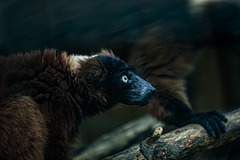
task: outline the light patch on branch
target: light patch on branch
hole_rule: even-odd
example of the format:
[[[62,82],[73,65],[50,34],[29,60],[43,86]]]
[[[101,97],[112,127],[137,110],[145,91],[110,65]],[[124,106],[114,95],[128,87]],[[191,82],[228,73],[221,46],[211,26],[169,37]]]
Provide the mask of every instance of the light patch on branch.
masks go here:
[[[226,124],[227,131],[222,136],[220,139],[215,136],[210,137],[207,133],[205,129],[201,126],[197,124],[192,124],[175,130],[163,135],[155,141],[149,141],[150,137],[138,144],[132,146],[127,149],[112,156],[105,158],[105,160],[117,160],[132,159],[136,159],[136,157],[140,157],[143,159],[149,159],[147,160],[158,159],[164,160],[169,159],[190,159],[191,156],[198,153],[224,145],[239,138],[240,138],[240,108],[224,115],[228,118],[228,122]]]

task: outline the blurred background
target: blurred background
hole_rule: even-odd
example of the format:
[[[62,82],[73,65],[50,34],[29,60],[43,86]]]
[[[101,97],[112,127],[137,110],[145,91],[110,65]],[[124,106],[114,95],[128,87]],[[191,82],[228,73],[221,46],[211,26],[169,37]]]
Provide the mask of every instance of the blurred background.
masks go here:
[[[98,51],[102,48],[109,48],[123,60],[129,61],[132,51],[139,41],[153,35],[156,41],[173,42],[182,42],[194,46],[194,55],[195,52],[200,54],[196,64],[194,73],[187,77],[188,95],[194,111],[197,112],[217,109],[223,112],[227,112],[239,107],[240,101],[240,62],[240,0],[120,0],[50,0],[20,0],[0,0],[0,52],[1,56],[21,52],[28,52],[32,50],[42,50],[45,48],[55,48],[77,54],[88,54],[92,52]],[[94,117],[85,119],[82,124],[80,130],[80,145],[88,144],[102,135],[119,126],[127,122],[147,114],[146,108],[137,106],[131,106],[119,105],[107,112]],[[227,146],[227,151],[224,147],[197,156],[196,159],[234,159],[230,153],[230,148],[235,145],[239,145],[239,140],[233,144]]]

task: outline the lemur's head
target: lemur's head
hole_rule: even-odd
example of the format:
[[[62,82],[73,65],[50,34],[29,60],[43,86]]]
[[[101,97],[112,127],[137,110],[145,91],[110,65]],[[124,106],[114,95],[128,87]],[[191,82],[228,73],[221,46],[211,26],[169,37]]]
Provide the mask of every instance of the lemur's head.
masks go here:
[[[77,77],[78,81],[81,85],[86,87],[90,94],[100,97],[104,101],[109,102],[112,104],[120,103],[134,105],[138,105],[143,106],[148,104],[155,93],[156,89],[149,83],[138,76],[137,72],[135,67],[128,65],[123,61],[116,57],[112,54],[114,53],[103,50],[100,53],[81,60],[79,60],[80,67],[78,67],[78,73]]]

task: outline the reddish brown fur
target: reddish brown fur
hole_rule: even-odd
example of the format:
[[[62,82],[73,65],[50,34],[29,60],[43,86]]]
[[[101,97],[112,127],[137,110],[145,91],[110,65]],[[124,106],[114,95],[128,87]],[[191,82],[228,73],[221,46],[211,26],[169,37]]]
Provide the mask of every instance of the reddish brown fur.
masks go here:
[[[58,53],[54,50],[46,50],[42,53],[38,51],[27,54],[23,54],[13,55],[9,57],[0,57],[0,76],[1,74],[0,86],[0,159],[47,159],[52,160],[69,159],[68,150],[74,142],[78,125],[83,117],[95,114],[106,109],[107,97],[101,91],[102,88],[93,88],[90,86],[104,80],[104,76],[107,72],[102,62],[98,59],[94,58],[81,64],[73,73],[70,66],[74,63],[71,58],[65,53]],[[88,70],[89,66],[99,66],[103,69],[100,71]],[[91,108],[86,108],[86,106],[95,106]],[[111,52],[110,56],[115,56]],[[78,75],[77,79],[75,75]]]
[[[172,103],[175,98],[190,108],[190,104],[186,95],[185,90],[185,84],[184,80],[185,76],[189,74],[193,69],[193,64],[196,55],[192,51],[192,47],[183,43],[181,44],[177,43],[161,42],[151,37],[155,36],[147,36],[139,43],[135,49],[130,62],[131,63],[137,66],[140,73],[143,77],[155,87],[157,88],[156,96],[152,99],[150,104],[148,106],[149,111],[153,116],[162,121],[166,121],[173,116],[174,113],[171,108],[170,110],[165,106]]]
[[[0,133],[1,137],[0,146],[0,155],[1,159],[17,159],[34,160],[32,159],[40,160],[44,160],[44,149],[46,145],[48,132],[46,126],[45,120],[39,110],[37,105],[30,97],[26,97],[22,96],[22,97],[15,96],[10,98],[4,102],[0,104]]]

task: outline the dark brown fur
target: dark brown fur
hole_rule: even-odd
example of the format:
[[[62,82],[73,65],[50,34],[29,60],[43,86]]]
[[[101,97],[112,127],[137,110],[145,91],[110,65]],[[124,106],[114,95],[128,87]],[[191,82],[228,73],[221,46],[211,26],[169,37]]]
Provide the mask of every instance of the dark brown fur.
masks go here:
[[[143,38],[138,44],[133,52],[132,63],[137,66],[141,75],[157,89],[155,96],[149,104],[148,107],[149,113],[158,119],[165,122],[165,123],[177,126],[183,126],[189,124],[196,123],[202,125],[207,131],[211,135],[216,134],[217,137],[221,137],[222,133],[227,132],[223,122],[227,122],[226,117],[217,110],[205,112],[195,113],[191,110],[191,106],[188,100],[185,89],[185,78],[193,69],[193,64],[197,55],[194,45],[184,42],[176,42],[174,36],[169,35],[169,38],[165,39],[165,41],[160,41],[161,37],[157,37],[153,30],[147,34]]]
[[[151,115],[162,121],[167,122],[178,113],[175,113],[175,109],[177,112],[177,109],[172,108],[168,108],[169,104],[174,106],[175,108],[179,107],[175,104],[176,99],[180,103],[184,104],[187,107],[191,108],[190,104],[187,97],[185,90],[185,83],[184,79],[194,68],[193,64],[195,60],[196,55],[193,51],[193,47],[184,43],[164,42],[154,39],[156,37],[151,34],[149,34],[140,41],[136,47],[131,57],[130,62],[138,67],[140,74],[155,87],[157,88],[156,96],[152,99],[150,104],[148,105],[148,109]]]
[[[0,159],[17,159],[34,160],[32,159],[40,160],[44,160],[44,150],[46,145],[48,133],[45,120],[39,110],[38,106],[30,97],[20,96],[13,96],[1,103],[0,104],[0,136],[1,134],[0,143]]]
[[[100,60],[94,59],[81,65],[76,71],[78,75],[77,80],[69,69],[73,62],[66,53],[58,53],[54,50],[45,50],[44,53],[37,51],[33,53],[13,55],[9,57],[0,57],[0,73],[1,77],[0,84],[0,144],[0,159],[17,159],[21,160],[32,159],[50,159],[48,160],[70,159],[68,155],[68,150],[75,141],[77,128],[82,118],[86,116],[95,114],[106,109],[106,95],[102,94],[101,88],[96,89],[91,86],[104,80],[104,75],[107,71]],[[101,73],[88,69],[92,64],[103,68]],[[95,106],[95,108],[86,108],[86,106]]]

